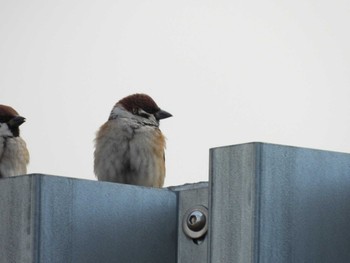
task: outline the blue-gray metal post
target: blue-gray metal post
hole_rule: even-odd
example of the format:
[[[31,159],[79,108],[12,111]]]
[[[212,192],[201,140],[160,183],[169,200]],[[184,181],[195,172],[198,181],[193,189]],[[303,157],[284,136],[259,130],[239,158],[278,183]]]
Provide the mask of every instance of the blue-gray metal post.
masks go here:
[[[178,197],[177,201],[178,205],[178,237],[177,241],[178,245],[177,250],[177,263],[207,262],[207,256],[208,240],[207,229],[209,224],[208,207],[208,182],[202,182],[202,183],[182,185],[184,186],[171,187],[171,189],[177,193]],[[195,217],[199,215],[203,217]],[[190,221],[192,217],[194,221]]]
[[[350,155],[348,154],[292,147],[260,143],[245,144],[211,149],[210,160],[209,210],[210,216],[209,239],[209,263],[288,263],[315,262],[319,263],[340,262],[350,262]]]

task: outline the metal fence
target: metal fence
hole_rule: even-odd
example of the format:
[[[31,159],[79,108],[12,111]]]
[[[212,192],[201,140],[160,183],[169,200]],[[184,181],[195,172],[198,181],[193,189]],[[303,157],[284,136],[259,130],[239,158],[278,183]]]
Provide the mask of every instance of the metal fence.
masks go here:
[[[172,187],[168,189],[158,189],[37,174],[0,179],[0,263],[99,263],[127,262],[168,263],[177,262],[254,263],[315,262],[319,263],[350,262],[350,155],[348,154],[261,143],[244,144],[210,149],[210,161],[209,182]]]

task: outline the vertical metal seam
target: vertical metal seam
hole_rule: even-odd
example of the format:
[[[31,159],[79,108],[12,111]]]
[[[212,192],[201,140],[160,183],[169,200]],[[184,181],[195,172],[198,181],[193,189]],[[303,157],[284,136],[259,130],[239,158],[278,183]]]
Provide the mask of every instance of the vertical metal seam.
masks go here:
[[[176,237],[177,238],[175,252],[176,250],[175,261],[175,262],[180,263],[178,260],[179,258],[179,238],[180,236],[179,231],[182,231],[182,225],[181,227],[182,222],[183,221],[179,219],[180,211],[180,206],[179,202],[180,198],[180,192],[176,191],[173,191],[174,194],[175,192],[176,198],[176,211],[177,215],[176,220],[176,224],[177,228]]]
[[[34,251],[34,262],[36,263],[40,263],[41,261],[41,252],[40,254],[41,248],[41,198],[41,192],[42,176],[40,175],[32,175],[31,178],[34,184],[33,191],[34,189],[34,208],[33,206],[34,214],[34,220],[33,224],[34,226],[33,233],[34,233],[33,237]]]
[[[211,263],[212,253],[211,254],[212,248],[212,229],[213,231],[212,224],[212,215],[213,207],[212,209],[213,203],[213,199],[212,201],[213,193],[212,195],[213,187],[213,179],[212,181],[213,167],[214,149],[210,149],[209,152],[209,180],[208,189],[208,209],[209,213],[208,220],[209,220],[208,224],[208,238],[207,251],[207,255],[208,263]]]
[[[254,232],[253,253],[254,253],[253,258],[253,262],[255,263],[259,263],[260,259],[259,260],[260,250],[260,240],[261,234],[260,236],[261,214],[261,180],[262,182],[261,175],[261,165],[262,159],[263,161],[262,154],[263,144],[259,143],[255,143],[255,169],[254,174],[255,178],[252,179],[255,180],[255,187],[254,191],[255,197],[255,205],[254,210],[256,210],[257,211],[252,213],[257,215],[258,216],[253,216],[254,223],[253,221],[252,227],[254,227],[253,234]]]

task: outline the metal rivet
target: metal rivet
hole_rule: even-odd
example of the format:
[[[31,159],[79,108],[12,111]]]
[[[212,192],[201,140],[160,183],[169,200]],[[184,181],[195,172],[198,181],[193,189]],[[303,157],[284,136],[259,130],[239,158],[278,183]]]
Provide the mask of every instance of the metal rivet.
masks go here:
[[[186,212],[183,218],[183,230],[185,234],[189,237],[193,239],[198,239],[202,237],[206,234],[208,227],[208,212],[207,208],[201,205],[200,205],[193,207]]]
[[[199,210],[195,210],[189,214],[187,221],[187,224],[189,228],[190,229],[197,232],[204,228],[206,223],[206,218],[204,214],[200,211]]]

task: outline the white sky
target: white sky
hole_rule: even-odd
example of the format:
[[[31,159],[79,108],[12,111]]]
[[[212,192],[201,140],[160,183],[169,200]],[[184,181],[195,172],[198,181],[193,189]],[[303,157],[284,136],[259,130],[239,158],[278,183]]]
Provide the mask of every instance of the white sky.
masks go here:
[[[259,141],[346,152],[350,152],[350,2],[345,0],[243,1],[204,0],[152,1],[133,0],[118,1],[114,0],[10,1],[0,0],[0,103],[12,106],[28,119],[22,127],[22,134],[32,154],[28,173],[42,173],[95,180],[93,173],[93,139],[98,128],[106,120],[113,105],[122,97],[137,92],[143,92],[152,96],[161,108],[172,113],[174,117],[161,121],[161,128],[168,139],[166,186],[208,180],[209,148],[254,141]]]

